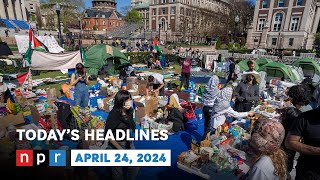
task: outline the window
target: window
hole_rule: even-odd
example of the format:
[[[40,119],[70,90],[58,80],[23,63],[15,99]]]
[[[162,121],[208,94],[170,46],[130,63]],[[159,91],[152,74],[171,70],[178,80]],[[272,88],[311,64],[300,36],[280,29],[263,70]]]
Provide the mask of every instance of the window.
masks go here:
[[[98,20],[96,20],[96,25],[98,25]]]
[[[262,4],[262,8],[268,8],[268,0],[263,0]]]
[[[149,18],[149,13],[146,13],[146,18]]]
[[[296,2],[296,6],[302,6],[302,0],[297,0]]]
[[[181,7],[180,12],[183,16],[184,12],[184,9],[182,8]]]
[[[289,46],[293,46],[293,44],[294,38],[289,38]]]
[[[272,45],[276,45],[277,43],[277,38],[272,38]]]
[[[274,20],[273,31],[280,31],[281,29],[282,22],[283,16],[283,14],[281,13],[277,13],[275,16]]]
[[[171,7],[171,14],[175,14],[175,7]]]
[[[162,8],[161,10],[163,15],[164,14],[166,13],[165,8]]]
[[[258,31],[263,31],[263,30],[265,23],[265,19],[259,19],[258,24]]]
[[[278,0],[278,7],[284,7],[285,3],[285,0]]]
[[[153,15],[156,15],[156,9],[151,10],[153,11]]]
[[[292,31],[298,31],[299,19],[299,17],[292,17],[290,29]]]
[[[166,0],[162,0],[163,5],[165,2],[166,4]]]
[[[103,21],[103,25],[106,25],[106,23],[107,22]]]
[[[157,4],[157,0],[154,0],[154,4]]]
[[[172,3],[176,2],[174,1],[176,0],[171,0]]]

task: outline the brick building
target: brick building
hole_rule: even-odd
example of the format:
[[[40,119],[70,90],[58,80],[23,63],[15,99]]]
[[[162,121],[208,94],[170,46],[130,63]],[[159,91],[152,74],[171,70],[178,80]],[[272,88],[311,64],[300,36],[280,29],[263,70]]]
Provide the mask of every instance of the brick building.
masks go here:
[[[134,7],[140,12],[143,17],[146,31],[160,31],[160,39],[165,40],[179,42],[183,41],[196,42],[204,42],[205,38],[200,31],[212,29],[216,24],[224,25],[224,21],[223,14],[228,13],[228,4],[229,4],[228,0],[159,0],[150,0],[149,4],[145,3],[140,3]]]
[[[113,0],[93,0],[92,3],[92,8],[88,9],[86,9],[84,16],[82,19],[82,26],[83,30],[88,31],[93,31],[91,30],[100,31],[110,31],[114,29],[123,25],[124,23],[123,17],[120,13],[116,11],[116,7],[117,3]]]
[[[320,6],[320,0],[257,0],[255,8],[253,23],[248,31],[246,46],[249,48],[256,48],[297,49],[312,49],[314,41],[314,34],[319,32]]]

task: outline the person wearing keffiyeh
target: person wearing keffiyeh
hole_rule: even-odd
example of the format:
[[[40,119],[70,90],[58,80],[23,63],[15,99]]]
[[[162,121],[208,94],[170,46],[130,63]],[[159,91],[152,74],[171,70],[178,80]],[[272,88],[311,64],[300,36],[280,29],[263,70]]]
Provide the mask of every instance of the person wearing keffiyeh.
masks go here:
[[[213,111],[211,115],[210,129],[211,131],[215,131],[219,126],[223,125],[228,118],[229,117],[240,118],[244,118],[248,116],[254,116],[254,112],[240,112],[234,111],[232,107],[231,108],[230,103],[232,99],[233,93],[233,89],[229,87],[226,87],[221,90],[216,99],[213,107]]]
[[[209,132],[210,128],[209,128],[212,110],[215,100],[220,91],[219,88],[219,77],[215,75],[213,75],[205,87],[203,97],[203,105],[204,103],[203,112],[205,121],[204,126],[204,132],[203,139],[205,139],[208,132]]]

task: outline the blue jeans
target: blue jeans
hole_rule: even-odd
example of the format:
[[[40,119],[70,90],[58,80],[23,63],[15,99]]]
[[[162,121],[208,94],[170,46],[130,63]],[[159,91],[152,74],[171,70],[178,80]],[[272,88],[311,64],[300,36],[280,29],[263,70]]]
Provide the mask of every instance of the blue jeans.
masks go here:
[[[74,97],[75,105],[79,105],[80,107],[84,108],[88,106],[89,98],[89,92],[87,91],[88,92],[84,91],[78,91],[76,90],[74,94]]]

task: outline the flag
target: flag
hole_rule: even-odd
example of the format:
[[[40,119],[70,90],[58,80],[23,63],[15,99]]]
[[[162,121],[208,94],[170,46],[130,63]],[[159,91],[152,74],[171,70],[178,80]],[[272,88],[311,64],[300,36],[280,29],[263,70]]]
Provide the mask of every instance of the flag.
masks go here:
[[[153,44],[154,46],[158,46],[158,42],[156,37],[154,37]]]
[[[28,49],[25,54],[25,56],[26,60],[30,63],[28,64],[31,64],[31,59],[32,51],[31,53],[32,49],[32,44],[33,34],[31,24],[29,24],[29,45]]]
[[[17,81],[18,81],[20,86],[24,86],[23,85],[28,77],[29,75],[29,71],[27,72],[22,74],[18,74],[16,75],[17,79]]]
[[[33,37],[33,43],[34,49],[41,51],[44,51],[49,52],[48,48],[37,38],[34,36]]]

